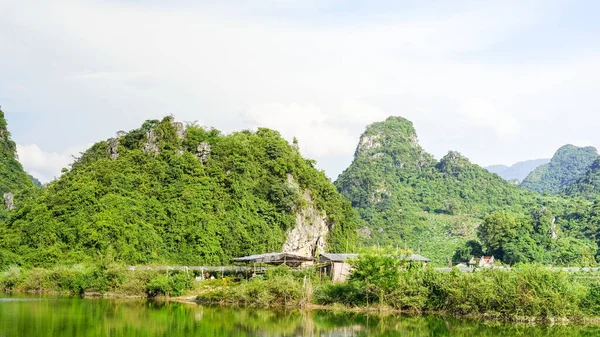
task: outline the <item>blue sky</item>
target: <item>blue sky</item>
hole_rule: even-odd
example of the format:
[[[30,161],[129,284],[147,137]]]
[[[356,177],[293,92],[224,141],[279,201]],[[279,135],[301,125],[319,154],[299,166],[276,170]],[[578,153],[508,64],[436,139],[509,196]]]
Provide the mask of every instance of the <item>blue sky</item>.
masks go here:
[[[458,150],[479,165],[501,164],[549,156],[562,144],[599,145],[600,137],[596,126],[600,121],[598,94],[600,90],[600,26],[596,19],[600,3],[595,1],[343,1],[332,0],[180,1],[28,1],[0,0],[0,103],[8,119],[25,168],[45,181],[51,180],[78,153],[96,141],[113,136],[118,131],[138,127],[144,120],[174,114],[178,120],[199,122],[228,132],[261,126],[277,129],[288,139],[299,138],[302,153],[312,158],[334,179],[349,163],[364,126],[395,114],[413,120],[424,148],[439,158],[450,150]]]

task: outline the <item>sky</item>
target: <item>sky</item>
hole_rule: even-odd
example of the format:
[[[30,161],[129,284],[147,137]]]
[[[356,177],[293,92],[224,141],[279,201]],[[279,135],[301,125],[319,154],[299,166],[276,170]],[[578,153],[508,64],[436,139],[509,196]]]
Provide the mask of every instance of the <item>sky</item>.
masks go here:
[[[439,159],[450,150],[457,150],[479,165],[510,164],[523,160],[550,157],[562,144],[600,145],[600,99],[600,24],[597,20],[600,1],[521,0],[479,1],[301,0],[141,1],[125,0],[0,0],[0,101],[25,169],[45,183],[53,179],[81,152],[95,142],[140,126],[144,121],[172,114],[179,121],[195,121],[227,133],[260,126],[277,129],[288,141],[297,136],[302,153],[316,162],[334,180],[351,162],[359,137],[367,125],[392,115],[405,117],[414,123],[422,146]]]

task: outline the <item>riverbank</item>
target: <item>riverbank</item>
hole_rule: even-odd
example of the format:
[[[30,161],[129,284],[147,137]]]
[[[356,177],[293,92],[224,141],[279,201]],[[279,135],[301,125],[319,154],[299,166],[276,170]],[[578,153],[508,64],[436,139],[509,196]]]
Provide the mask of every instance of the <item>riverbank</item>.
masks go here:
[[[352,279],[345,283],[332,283],[309,271],[296,271],[283,267],[274,268],[248,281],[231,278],[197,281],[195,274],[181,271],[169,272],[146,270],[129,270],[120,266],[107,267],[89,266],[60,267],[28,270],[14,267],[0,274],[0,289],[21,293],[67,294],[85,297],[122,298],[163,298],[173,301],[223,306],[262,308],[298,308],[304,310],[318,310],[421,315],[430,314],[466,318],[513,322],[563,324],[575,323],[600,324],[600,273],[593,271],[570,273],[534,266],[522,266],[519,270],[507,271],[485,270],[474,273],[463,273],[456,271],[445,273],[433,270],[406,266],[390,269],[385,272],[374,272],[381,261],[370,261],[368,269],[357,263]]]
[[[484,270],[476,273],[462,273],[456,270],[450,273],[442,273],[431,269],[413,268],[390,268],[387,273],[368,271],[363,274],[359,264],[350,280],[345,283],[312,283],[311,278],[295,277],[291,274],[279,273],[266,274],[264,278],[238,284],[232,284],[207,290],[198,295],[197,302],[203,304],[259,307],[290,306],[309,308],[316,306],[320,309],[387,312],[418,314],[436,314],[448,316],[518,322],[587,322],[597,324],[600,316],[600,274],[596,272],[568,273],[537,266],[525,266],[513,271]],[[371,260],[370,266],[377,266],[377,262]]]

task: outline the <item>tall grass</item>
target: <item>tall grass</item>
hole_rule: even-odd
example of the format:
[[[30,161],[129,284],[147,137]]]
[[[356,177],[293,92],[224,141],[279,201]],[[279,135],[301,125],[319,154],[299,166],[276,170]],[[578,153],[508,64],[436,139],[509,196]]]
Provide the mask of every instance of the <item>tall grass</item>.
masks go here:
[[[565,272],[550,270],[544,267],[526,266],[518,270],[509,271],[497,270],[487,270],[471,273],[462,273],[457,270],[450,273],[437,272],[433,270],[410,270],[399,273],[397,285],[394,290],[386,294],[384,299],[371,297],[370,303],[387,306],[400,310],[416,312],[440,311],[458,315],[494,315],[504,317],[573,317],[589,315],[600,315],[600,285],[578,283]],[[369,296],[378,293],[368,289],[375,285],[351,279],[349,283],[325,285],[315,291],[315,302],[322,304],[340,304],[348,306],[369,306]]]
[[[35,268],[28,270],[13,266],[4,272],[0,272],[0,290],[45,293],[64,293],[80,295],[87,293],[113,293],[118,295],[155,297],[156,296],[179,296],[193,287],[193,276],[182,272],[171,272],[167,274],[163,272],[146,270],[130,271],[122,266],[79,266],[58,266],[48,269]]]
[[[299,305],[308,303],[312,294],[312,283],[316,276],[314,273],[298,272],[294,272],[288,268],[284,266],[270,269],[263,275],[254,278],[248,281],[243,281],[239,283],[226,283],[208,290],[198,295],[197,299],[199,303],[216,304],[225,304],[266,307],[279,306]]]

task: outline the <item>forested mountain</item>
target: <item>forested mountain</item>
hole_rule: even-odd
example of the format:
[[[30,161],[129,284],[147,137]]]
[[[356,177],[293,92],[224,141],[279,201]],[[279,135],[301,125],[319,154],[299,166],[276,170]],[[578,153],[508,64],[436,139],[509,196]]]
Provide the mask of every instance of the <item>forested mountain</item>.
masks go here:
[[[0,197],[7,192],[15,193],[25,188],[33,187],[33,184],[23,169],[22,165],[18,162],[16,154],[16,144],[12,140],[3,111],[0,109]]]
[[[452,151],[438,161],[420,146],[412,123],[399,116],[367,127],[358,144],[353,161],[334,184],[308,160],[300,155],[296,142],[289,144],[275,131],[262,128],[225,135],[214,129],[176,123],[171,116],[161,120],[147,121],[139,128],[95,144],[78,158],[61,178],[39,189],[33,189],[33,184],[14,157],[14,148],[3,118],[0,130],[3,165],[14,168],[3,188],[16,192],[16,210],[0,209],[0,268],[13,264],[36,266],[114,261],[129,264],[165,263],[190,265],[227,263],[234,256],[283,250],[313,255],[323,251],[342,252],[353,250],[359,245],[383,244],[412,249],[432,258],[438,266],[450,258],[459,263],[474,255],[489,254],[508,264],[533,261],[558,265],[595,265],[600,241],[600,202],[591,202],[597,191],[600,160],[583,168],[590,157],[597,156],[594,148],[563,147],[543,170],[540,181],[559,186],[573,179],[573,170],[583,173],[559,195],[540,194],[516,186]]]
[[[145,122],[142,127],[95,144],[74,162],[69,172],[28,198],[24,198],[0,228],[0,264],[49,265],[60,263],[77,263],[102,259],[130,264],[165,263],[192,265],[228,263],[230,258],[247,254],[286,250],[316,254],[324,249],[340,252],[353,248],[356,242],[356,224],[358,220],[350,205],[336,190],[324,173],[315,169],[313,161],[303,158],[295,145],[291,145],[275,131],[262,128],[255,132],[243,131],[223,136],[219,131],[175,122],[170,116],[160,121],[154,120]]]
[[[540,166],[549,163],[551,159],[538,159],[534,160],[530,160],[517,163],[511,166],[499,165],[495,165],[484,167],[489,171],[497,174],[507,181],[516,181],[521,182],[533,171]]]
[[[578,147],[571,145],[566,145],[557,150],[557,151],[549,163],[539,167],[529,174],[523,181],[520,186],[523,188],[541,193],[548,192],[546,193],[555,194],[559,193],[570,185],[574,183],[584,175],[598,158],[597,150],[593,147]]]
[[[545,196],[523,189],[472,163],[457,152],[450,152],[438,162],[418,145],[416,133],[411,122],[400,117],[390,117],[386,121],[369,125],[361,137],[353,163],[340,176],[336,183],[339,191],[350,200],[368,226],[361,229],[361,235],[367,243],[406,245],[440,261],[453,255],[458,260],[482,253],[497,254],[497,258],[509,263],[533,261],[568,264],[574,261],[592,260],[598,248],[592,235],[584,235],[581,229],[589,204],[583,201],[576,202],[555,196]],[[574,248],[575,253],[566,251]],[[488,226],[479,226],[480,222]]]
[[[570,196],[579,196],[587,198],[592,200],[598,198],[600,195],[600,159],[597,159],[588,170],[585,174],[572,184],[566,187],[563,194]]]

